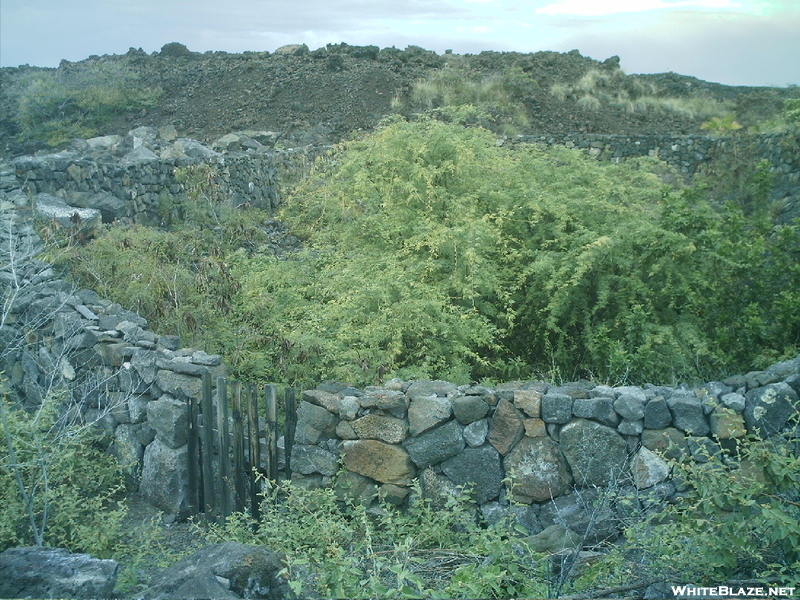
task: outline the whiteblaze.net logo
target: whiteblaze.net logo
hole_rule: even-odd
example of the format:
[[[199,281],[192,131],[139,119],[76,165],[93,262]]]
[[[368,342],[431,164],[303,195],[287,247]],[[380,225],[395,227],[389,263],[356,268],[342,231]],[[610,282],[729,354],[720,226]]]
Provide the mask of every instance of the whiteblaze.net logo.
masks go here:
[[[732,586],[700,587],[688,585],[682,586],[671,586],[673,596],[680,598],[702,597],[713,598],[767,597],[780,597],[789,598],[794,597],[796,588],[794,587],[744,587]]]

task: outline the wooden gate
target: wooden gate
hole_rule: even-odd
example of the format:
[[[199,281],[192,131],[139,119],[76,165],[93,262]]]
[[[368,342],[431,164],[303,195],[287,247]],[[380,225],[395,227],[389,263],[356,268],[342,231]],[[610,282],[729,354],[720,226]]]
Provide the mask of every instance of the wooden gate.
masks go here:
[[[290,458],[296,424],[296,408],[295,391],[292,387],[285,390],[285,418],[284,422],[285,462],[283,473],[278,473],[278,434],[277,385],[268,385],[261,391],[253,385],[218,378],[215,397],[210,374],[203,375],[202,397],[187,399],[188,429],[188,460],[189,496],[194,514],[203,513],[208,521],[223,520],[232,513],[247,511],[258,520],[262,480],[277,481],[280,475],[283,479],[291,478]]]

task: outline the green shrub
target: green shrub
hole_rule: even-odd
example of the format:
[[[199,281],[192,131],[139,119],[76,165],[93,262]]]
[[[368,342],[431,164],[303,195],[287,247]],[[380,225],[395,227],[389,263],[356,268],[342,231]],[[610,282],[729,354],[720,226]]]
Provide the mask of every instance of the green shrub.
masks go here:
[[[76,281],[148,317],[159,332],[181,334],[185,341],[225,354],[241,378],[303,386],[331,378],[356,384],[372,384],[390,377],[446,379],[459,382],[538,377],[573,379],[585,375],[613,382],[705,380],[766,365],[798,352],[800,299],[800,231],[796,225],[772,225],[767,204],[770,184],[768,171],[759,168],[743,184],[755,203],[721,206],[710,203],[702,187],[670,192],[650,170],[655,164],[650,158],[611,166],[563,148],[499,148],[492,133],[472,125],[486,116],[478,107],[444,107],[413,123],[392,117],[374,134],[342,146],[285,201],[281,218],[305,243],[305,252],[280,258],[272,254],[260,224],[269,217],[257,211],[230,211],[217,202],[212,173],[191,172],[198,193],[179,212],[195,221],[164,233],[141,227],[114,230],[70,255]]]
[[[742,125],[735,120],[735,115],[731,114],[714,117],[710,120],[704,123],[701,127],[704,130],[716,135],[729,135],[734,132],[742,129]]]
[[[773,227],[765,216],[745,218],[734,207],[718,211],[696,190],[674,195],[647,171],[646,161],[607,166],[565,149],[501,149],[486,131],[427,120],[414,123],[394,121],[376,134],[339,150],[334,168],[309,180],[286,204],[281,217],[306,241],[308,251],[292,260],[240,256],[234,263],[235,276],[242,286],[235,304],[238,317],[270,342],[251,350],[261,369],[292,364],[312,381],[330,377],[367,384],[388,376],[444,378],[462,382],[507,376],[512,369],[525,375],[556,370],[568,378],[589,373],[606,380],[665,381],[702,379],[717,371],[749,368],[753,361],[796,351],[798,329],[791,312],[798,308],[796,252],[797,227]],[[276,381],[289,374],[274,370]]]
[[[212,526],[208,534],[211,541],[235,540],[244,543],[265,545],[287,555],[285,572],[296,597],[447,598],[486,598],[543,597],[546,593],[546,561],[539,561],[522,540],[508,541],[509,530],[501,526],[489,528],[480,525],[475,517],[475,508],[466,495],[456,498],[448,496],[437,502],[422,496],[418,484],[414,488],[415,500],[412,507],[405,511],[381,501],[376,509],[351,500],[339,501],[333,488],[309,490],[287,483],[272,489],[261,504],[261,521],[255,524],[244,514],[233,515],[225,526]]]
[[[788,433],[763,440],[753,437],[741,442],[738,447],[717,447],[715,452],[706,452],[705,462],[697,462],[688,458],[672,463],[676,475],[688,487],[680,502],[635,524],[626,534],[631,546],[641,553],[645,569],[667,581],[705,585],[716,585],[732,579],[760,581],[776,581],[785,586],[799,585],[800,557],[800,451],[797,438]]]
[[[28,413],[15,407],[4,397],[1,402],[3,444],[0,459],[0,550],[19,545],[44,545],[67,548],[73,551],[88,552],[100,557],[108,557],[121,539],[121,523],[125,513],[125,507],[118,502],[124,489],[124,476],[114,458],[93,446],[91,428],[68,422],[59,413],[58,398],[48,398],[36,412]]]
[[[465,105],[472,105],[491,117],[481,124],[501,131],[506,134],[517,134],[529,127],[531,120],[523,101],[530,91],[539,85],[519,67],[508,67],[498,74],[482,75],[470,72],[462,68],[450,67],[436,71],[426,78],[415,82],[408,99],[395,98],[392,105],[397,109],[407,108],[413,110],[421,111]]]

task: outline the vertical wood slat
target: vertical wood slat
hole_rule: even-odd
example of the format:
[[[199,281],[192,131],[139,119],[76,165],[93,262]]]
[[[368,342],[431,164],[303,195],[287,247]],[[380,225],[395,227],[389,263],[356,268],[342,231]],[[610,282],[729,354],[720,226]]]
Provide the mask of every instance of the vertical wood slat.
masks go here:
[[[216,506],[214,489],[213,458],[213,425],[214,417],[213,413],[211,375],[207,370],[202,377],[202,459],[203,481],[204,508],[207,519],[213,519]]]
[[[186,400],[188,434],[187,445],[188,490],[190,509],[193,514],[197,514],[201,509],[200,488],[199,463],[200,459],[199,454],[199,448],[197,410],[196,399],[191,397]]]
[[[258,521],[259,515],[259,502],[258,493],[259,489],[258,474],[264,472],[261,468],[261,459],[259,429],[259,394],[253,384],[247,384],[247,399],[248,433],[249,449],[249,458],[250,468],[247,474],[249,482],[250,502],[250,510],[251,516]]]
[[[285,468],[286,480],[291,479],[291,451],[294,444],[294,440],[297,420],[295,391],[294,388],[287,388],[285,393],[286,409],[285,438]]]
[[[221,517],[225,518],[231,515],[231,487],[232,483],[231,474],[228,401],[227,392],[227,381],[225,377],[218,377],[217,382],[217,427],[219,451],[219,458],[220,472],[219,476],[220,484],[220,493],[219,500]]]
[[[277,386],[271,384],[266,386],[265,392],[266,404],[266,445],[268,458],[267,467],[267,478],[274,483],[277,479],[278,470],[277,457]]]
[[[242,392],[240,383],[236,382],[231,383],[233,399],[233,457],[234,473],[233,473],[235,493],[233,507],[234,511],[241,512],[245,509],[246,490],[245,471],[246,470],[245,459],[244,426],[242,415]]]

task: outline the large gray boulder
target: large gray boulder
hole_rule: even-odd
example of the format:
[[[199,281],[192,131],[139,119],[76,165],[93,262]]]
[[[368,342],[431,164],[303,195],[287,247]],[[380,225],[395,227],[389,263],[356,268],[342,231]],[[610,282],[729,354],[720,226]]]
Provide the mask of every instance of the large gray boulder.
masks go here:
[[[310,403],[306,401],[302,401],[298,407],[297,412],[297,423],[295,435],[295,442],[299,444],[307,444],[312,445],[329,438],[335,436],[335,430],[337,423],[336,417],[323,407]]]
[[[523,416],[508,399],[501,399],[496,408],[489,425],[488,440],[497,450],[502,455],[506,455],[522,437],[524,433],[524,423]]]
[[[227,542],[206,547],[183,559],[165,570],[144,594],[146,598],[175,600],[203,598],[266,598],[279,600],[287,597],[289,590],[286,580],[280,573],[283,568],[283,557],[278,553],[259,546],[250,546],[234,542]]]
[[[559,437],[560,446],[572,471],[576,484],[583,486],[605,486],[617,479],[626,467],[627,445],[625,441],[615,430],[593,421],[582,419],[575,419],[561,429]]]
[[[159,440],[167,446],[173,449],[181,447],[187,443],[188,431],[186,402],[181,401],[165,393],[157,400],[148,403],[146,408],[148,425],[156,431]]]
[[[436,464],[456,455],[464,449],[465,443],[463,436],[463,427],[457,421],[451,420],[445,424],[432,430],[426,432],[414,438],[407,439],[403,444],[411,459],[420,469]]]
[[[501,490],[504,477],[501,461],[501,456],[493,446],[486,444],[477,448],[466,448],[461,452],[441,463],[441,470],[458,486],[472,486],[475,501],[480,504],[497,497]]]
[[[538,517],[543,528],[547,528],[553,525],[559,525],[578,533],[587,545],[595,545],[605,541],[616,539],[620,535],[621,524],[612,507],[606,492],[602,489],[584,489],[555,499],[542,505]]]
[[[792,414],[798,410],[798,395],[786,382],[780,382],[749,390],[746,394],[746,402],[743,414],[748,430],[752,433],[757,433],[763,437],[767,437],[781,431]]]
[[[401,446],[388,444],[375,440],[354,440],[341,443],[341,449],[344,466],[349,470],[383,483],[405,486],[410,484],[412,479],[416,474],[416,469],[408,453]]]
[[[412,436],[415,436],[432,429],[450,418],[452,411],[452,403],[449,398],[432,395],[430,396],[422,396],[413,398],[408,408],[408,413],[409,431]]]
[[[504,459],[505,472],[513,478],[513,492],[516,499],[524,503],[543,502],[565,494],[573,482],[565,460],[557,443],[546,437],[537,438],[523,437]]]
[[[81,208],[68,205],[64,200],[50,194],[40,193],[35,197],[34,206],[35,216],[40,220],[56,224],[60,227],[77,233],[81,233],[87,238],[96,235],[102,224],[102,216],[100,211],[92,208]]]
[[[6,550],[0,554],[0,598],[110,598],[116,584],[119,564],[113,560],[101,560],[86,554],[71,554],[68,550],[61,548],[20,547]]]
[[[319,473],[323,475],[332,476],[338,471],[338,459],[334,454],[316,445],[296,445],[292,447],[291,458],[291,465],[292,471],[305,475],[309,475],[315,473]]]
[[[189,516],[190,508],[188,490],[188,455],[187,446],[175,449],[171,448],[157,438],[144,451],[140,490],[144,498],[152,505],[170,514],[176,515],[180,520]]]
[[[708,434],[710,430],[709,424],[706,419],[701,400],[694,395],[684,394],[676,394],[667,399],[667,403],[673,417],[673,422],[674,426],[688,434],[699,436],[703,436]]]

